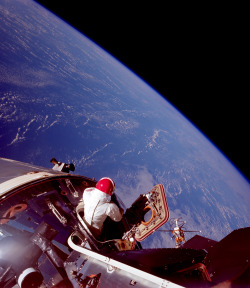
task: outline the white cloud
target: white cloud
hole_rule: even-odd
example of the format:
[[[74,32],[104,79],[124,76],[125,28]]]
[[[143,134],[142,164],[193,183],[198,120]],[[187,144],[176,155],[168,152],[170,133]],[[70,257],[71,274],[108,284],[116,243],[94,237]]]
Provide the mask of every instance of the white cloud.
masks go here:
[[[101,152],[106,149],[109,145],[113,145],[112,144],[110,141],[109,143],[107,143],[100,147],[98,147],[93,151],[89,151],[91,152],[87,155],[84,155],[80,158],[82,159],[76,159],[73,161],[77,167],[79,167],[83,165],[83,164],[87,165],[86,164],[91,162],[92,161],[93,161],[94,156],[100,152]]]
[[[144,194],[150,191],[154,185],[158,184],[154,182],[153,176],[148,170],[146,167],[138,167],[137,173],[136,174],[132,173],[129,171],[126,172],[121,175],[118,174],[115,178],[117,179],[116,182],[120,184],[116,185],[116,190],[118,195],[122,200],[127,207],[128,207],[141,195],[139,194]]]

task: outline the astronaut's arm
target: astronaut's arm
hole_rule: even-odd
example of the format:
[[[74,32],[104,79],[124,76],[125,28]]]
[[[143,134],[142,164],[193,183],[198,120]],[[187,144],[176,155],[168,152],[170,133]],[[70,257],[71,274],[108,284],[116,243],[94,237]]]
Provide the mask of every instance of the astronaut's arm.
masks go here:
[[[113,221],[117,222],[121,221],[122,217],[124,213],[124,212],[123,208],[119,208],[115,203],[110,203],[110,204],[106,211],[107,216],[109,216]]]

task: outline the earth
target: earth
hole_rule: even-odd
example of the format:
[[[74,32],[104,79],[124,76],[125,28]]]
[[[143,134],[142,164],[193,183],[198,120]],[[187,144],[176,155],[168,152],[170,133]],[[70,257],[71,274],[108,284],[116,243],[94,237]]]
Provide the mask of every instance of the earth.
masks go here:
[[[218,241],[235,229],[250,226],[250,190],[249,183],[215,146],[164,98],[132,72],[90,40],[35,2],[27,0],[7,0],[0,3],[0,122],[0,156],[41,166],[52,168],[50,160],[53,156],[60,161],[75,164],[76,169],[74,173],[97,179],[106,176],[111,177],[116,182],[116,192],[128,208],[140,194],[147,192],[155,185],[160,183],[164,185],[171,218],[180,218],[186,222],[185,228],[189,230],[201,230],[200,235]],[[173,247],[174,243],[171,233],[156,232],[142,242],[144,248]],[[170,229],[169,221],[161,229]],[[185,236],[190,238],[197,233],[190,233]]]

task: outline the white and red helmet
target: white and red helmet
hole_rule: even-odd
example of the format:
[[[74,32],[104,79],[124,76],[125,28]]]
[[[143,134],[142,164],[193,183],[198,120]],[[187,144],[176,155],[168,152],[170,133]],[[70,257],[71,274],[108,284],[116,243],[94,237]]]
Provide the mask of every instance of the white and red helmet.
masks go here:
[[[107,177],[105,177],[101,178],[98,182],[97,181],[96,188],[99,190],[111,196],[113,193],[115,189],[115,184],[113,180]]]

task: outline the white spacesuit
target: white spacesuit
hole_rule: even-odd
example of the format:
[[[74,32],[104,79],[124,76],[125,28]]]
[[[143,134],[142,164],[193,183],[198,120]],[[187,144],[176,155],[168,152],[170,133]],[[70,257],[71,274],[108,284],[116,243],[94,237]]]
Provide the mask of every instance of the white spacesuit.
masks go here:
[[[103,224],[106,218],[109,217],[114,221],[119,222],[122,218],[123,213],[123,209],[118,207],[116,204],[111,202],[111,196],[113,193],[115,185],[112,179],[108,178],[102,178],[97,182],[96,187],[86,188],[83,194],[84,214],[84,218],[90,227],[93,233],[97,238],[102,234]]]
[[[52,169],[56,171],[59,171],[69,173],[71,171],[75,171],[75,167],[73,163],[67,164],[62,162],[58,162],[55,158],[53,158],[49,161],[54,165]]]

